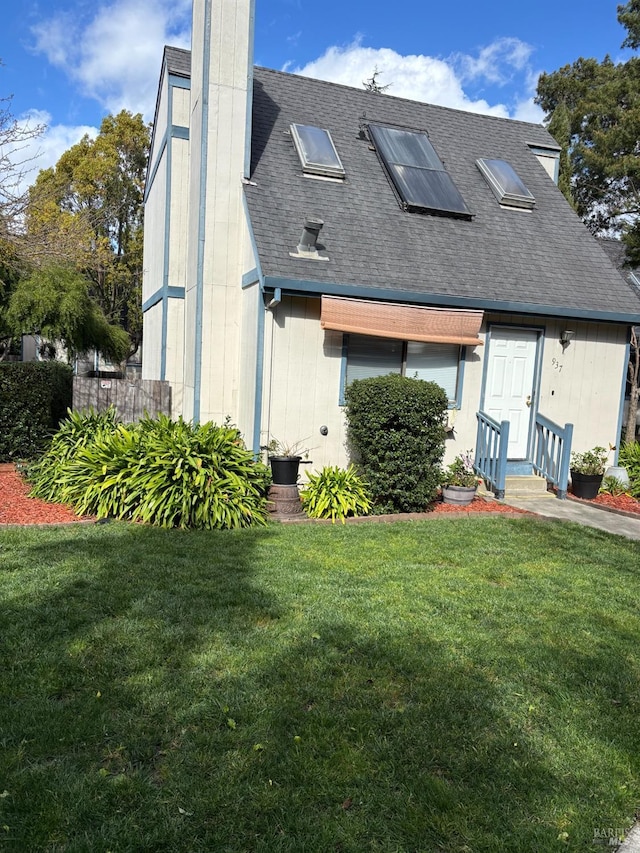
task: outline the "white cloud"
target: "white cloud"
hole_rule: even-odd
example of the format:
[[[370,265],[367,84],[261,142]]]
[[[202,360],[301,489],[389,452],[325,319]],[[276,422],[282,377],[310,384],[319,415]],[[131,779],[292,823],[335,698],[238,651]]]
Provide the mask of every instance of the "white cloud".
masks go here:
[[[61,69],[78,84],[84,95],[96,99],[108,112],[116,113],[123,109],[141,113],[148,121],[153,115],[163,46],[168,43],[180,47],[190,47],[191,0],[117,0],[109,5],[99,5],[90,19],[71,20],[68,15],[59,15],[40,23],[33,30],[36,40],[36,50],[45,54],[50,62]]]
[[[18,129],[26,134],[38,127],[44,128],[41,135],[27,140],[24,145],[15,146],[7,155],[13,165],[17,183],[13,190],[18,195],[25,191],[35,180],[40,171],[55,165],[64,152],[81,140],[86,135],[94,139],[98,132],[95,127],[82,125],[76,126],[57,125],[51,124],[51,116],[45,111],[32,110],[17,118]]]
[[[513,80],[517,73],[527,72],[533,48],[515,37],[498,39],[485,47],[481,48],[477,56],[473,56],[466,54],[455,54],[452,58],[453,63],[457,67],[459,76],[463,82],[479,80],[483,80],[496,85],[504,85]]]
[[[372,48],[361,45],[361,38],[357,37],[350,45],[329,47],[323,55],[302,67],[293,69],[295,73],[361,88],[364,81],[371,78],[374,68],[378,71],[377,82],[381,85],[391,84],[387,94],[469,111],[537,122],[542,120],[543,113],[533,102],[535,78],[529,64],[532,48],[517,39],[501,39],[481,49],[476,57],[456,53],[450,60],[423,55],[402,55],[389,48]],[[508,82],[522,93],[511,106],[501,102],[491,103],[484,97],[474,97],[465,91],[464,83],[472,83],[476,86],[483,82],[500,86]],[[287,70],[291,70],[291,63],[287,63]]]

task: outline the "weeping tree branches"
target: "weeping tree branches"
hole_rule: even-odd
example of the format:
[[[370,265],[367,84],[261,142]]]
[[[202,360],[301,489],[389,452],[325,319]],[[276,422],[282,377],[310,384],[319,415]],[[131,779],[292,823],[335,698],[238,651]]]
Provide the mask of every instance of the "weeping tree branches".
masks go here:
[[[87,279],[89,294],[111,324],[120,324],[129,333],[131,354],[140,344],[142,323],[140,302],[143,236],[142,201],[150,132],[140,116],[123,111],[117,115],[104,118],[97,139],[86,137],[62,155],[55,167],[41,172],[31,190],[26,219],[24,254],[35,268],[70,264]]]

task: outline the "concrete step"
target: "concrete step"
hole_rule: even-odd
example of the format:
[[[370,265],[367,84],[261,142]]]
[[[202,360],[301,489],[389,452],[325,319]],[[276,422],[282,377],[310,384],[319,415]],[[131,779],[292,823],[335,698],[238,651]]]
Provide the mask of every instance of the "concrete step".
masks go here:
[[[505,499],[516,497],[552,498],[556,496],[547,490],[547,481],[542,477],[535,475],[507,475],[505,483]]]

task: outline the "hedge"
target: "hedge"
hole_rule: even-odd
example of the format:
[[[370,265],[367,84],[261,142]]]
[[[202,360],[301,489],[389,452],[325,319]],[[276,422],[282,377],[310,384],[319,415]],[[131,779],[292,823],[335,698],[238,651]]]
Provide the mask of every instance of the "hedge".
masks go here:
[[[42,451],[72,404],[72,369],[67,365],[57,362],[20,362],[16,363],[0,363],[0,462],[34,458]]]

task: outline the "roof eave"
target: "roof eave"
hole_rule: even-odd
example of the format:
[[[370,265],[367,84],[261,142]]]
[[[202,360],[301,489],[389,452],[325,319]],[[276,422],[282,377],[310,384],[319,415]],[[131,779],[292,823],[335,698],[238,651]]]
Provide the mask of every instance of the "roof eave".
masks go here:
[[[474,309],[504,313],[512,313],[532,315],[546,315],[581,320],[589,320],[633,325],[640,324],[640,305],[637,313],[619,312],[544,304],[448,295],[435,293],[398,290],[390,288],[376,288],[355,284],[317,281],[308,279],[293,279],[269,275],[263,277],[263,287],[265,291],[272,291],[278,288],[284,293],[295,295],[332,295],[406,303]]]

